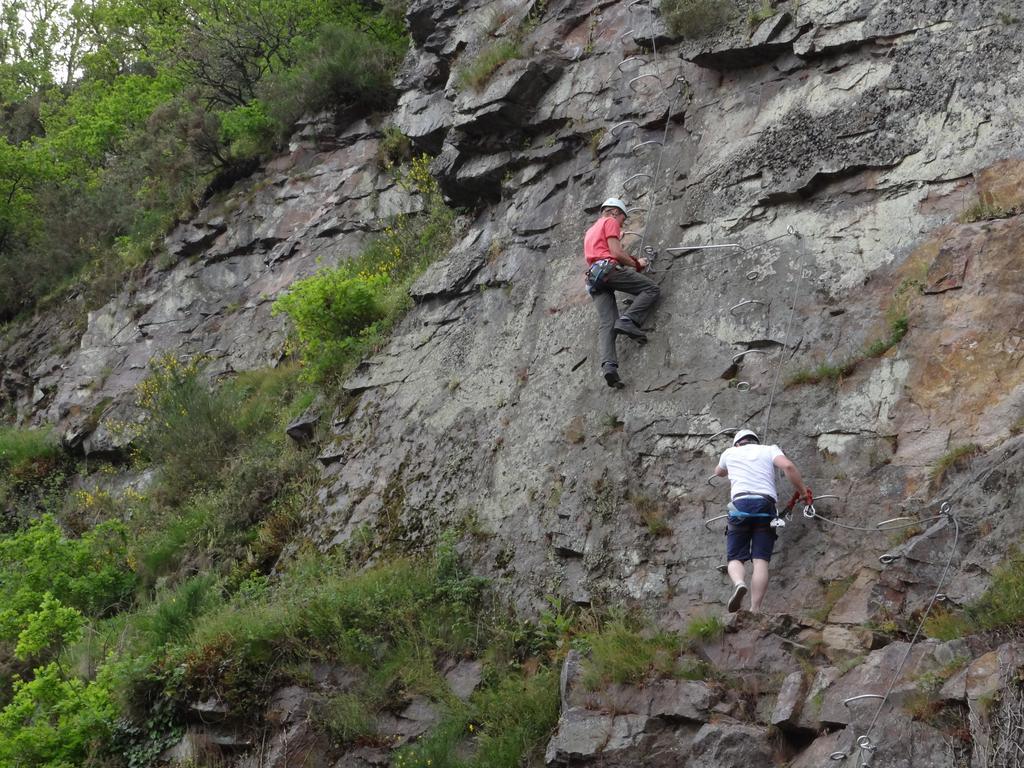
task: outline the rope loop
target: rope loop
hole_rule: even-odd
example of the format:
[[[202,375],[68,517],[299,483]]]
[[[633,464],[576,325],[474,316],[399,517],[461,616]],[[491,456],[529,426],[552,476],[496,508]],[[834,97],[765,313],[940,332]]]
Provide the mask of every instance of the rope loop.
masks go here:
[[[805,518],[812,519],[818,516],[812,503],[805,506],[803,510],[803,515]]]

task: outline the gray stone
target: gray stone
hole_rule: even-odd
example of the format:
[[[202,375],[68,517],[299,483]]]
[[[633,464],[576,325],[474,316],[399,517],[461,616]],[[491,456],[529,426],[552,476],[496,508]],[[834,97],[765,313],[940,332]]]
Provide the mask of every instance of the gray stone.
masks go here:
[[[481,661],[460,661],[445,673],[445,678],[453,695],[466,702],[481,683],[483,671],[483,665]]]
[[[765,765],[771,763],[773,751],[767,730],[739,723],[718,722],[706,724],[698,732],[693,743],[691,760],[687,764],[696,768],[718,768],[725,766]]]
[[[285,429],[286,435],[300,445],[305,445],[312,441],[315,436],[317,427],[321,418],[322,403],[314,402],[301,414],[290,422]]]
[[[806,676],[801,670],[788,674],[782,684],[771,717],[771,726],[790,727],[796,724],[800,715],[804,698],[806,694]]]

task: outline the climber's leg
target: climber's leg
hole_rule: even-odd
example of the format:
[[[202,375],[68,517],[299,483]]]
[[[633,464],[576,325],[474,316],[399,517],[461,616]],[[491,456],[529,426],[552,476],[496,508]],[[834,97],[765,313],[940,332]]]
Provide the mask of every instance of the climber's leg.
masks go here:
[[[753,572],[751,580],[751,611],[755,612],[759,611],[767,590],[769,578],[769,561],[757,558],[753,558]]]

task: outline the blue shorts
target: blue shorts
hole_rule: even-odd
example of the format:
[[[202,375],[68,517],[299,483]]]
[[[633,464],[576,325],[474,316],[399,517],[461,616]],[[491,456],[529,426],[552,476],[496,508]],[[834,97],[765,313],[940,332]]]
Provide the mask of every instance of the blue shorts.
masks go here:
[[[727,541],[727,560],[746,562],[752,559],[770,561],[777,536],[775,529],[770,526],[771,517],[752,517],[742,518],[730,517],[726,533]],[[767,498],[739,498],[733,502],[738,509],[749,514],[768,514],[774,517],[776,511],[774,501]]]

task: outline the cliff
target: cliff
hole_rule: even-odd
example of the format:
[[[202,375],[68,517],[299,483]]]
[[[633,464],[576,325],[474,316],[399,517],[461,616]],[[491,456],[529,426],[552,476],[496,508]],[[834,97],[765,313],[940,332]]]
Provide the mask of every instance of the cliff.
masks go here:
[[[779,728],[793,766],[821,765],[835,752],[852,764],[865,731],[873,766],[922,765],[1011,764],[981,761],[987,720],[972,719],[973,747],[949,747],[942,731],[905,713],[842,701],[864,693],[909,697],[919,676],[969,656],[963,681],[943,688],[945,698],[974,713],[979,697],[1011,680],[1020,649],[1001,638],[943,643],[913,634],[937,593],[953,606],[976,601],[1024,531],[1021,506],[1024,399],[1022,259],[1024,164],[1021,8],[961,0],[812,0],[774,5],[702,41],[679,40],[644,3],[551,1],[526,5],[414,0],[407,16],[414,43],[397,81],[402,94],[395,112],[339,126],[326,114],[299,128],[290,150],[168,234],[165,259],[89,319],[84,331],[46,316],[9,331],[3,345],[3,392],[24,422],[57,424],[67,444],[92,455],[122,451],[126,441],[112,425],[138,418],[133,393],[155,353],[207,354],[213,376],[270,365],[283,358],[288,329],[269,304],[296,279],[357,252],[387,216],[418,205],[378,165],[384,126],[396,126],[427,154],[449,200],[465,209],[457,247],[438,258],[412,290],[415,304],[384,348],[343,384],[352,400],[331,419],[331,440],[320,455],[322,516],[307,520],[305,532],[325,550],[371,530],[374,540],[422,550],[451,527],[465,532],[459,551],[529,615],[540,611],[548,594],[583,607],[638,603],[664,628],[680,631],[695,617],[723,611],[728,591],[720,519],[728,492],[707,481],[732,429],[751,427],[795,461],[820,500],[816,518],[796,513],[779,538],[765,616],[739,615],[702,653],[748,686],[724,695],[698,681],[581,694],[569,664],[563,678],[563,719],[547,751],[548,765],[738,765],[780,754],[766,727]],[[633,205],[626,247],[655,249],[653,276],[663,289],[644,347],[619,340],[624,391],[605,387],[596,353],[596,318],[582,278],[581,239],[601,200],[614,194]],[[516,36],[521,50],[478,89],[457,86],[459,74],[490,41]]]

